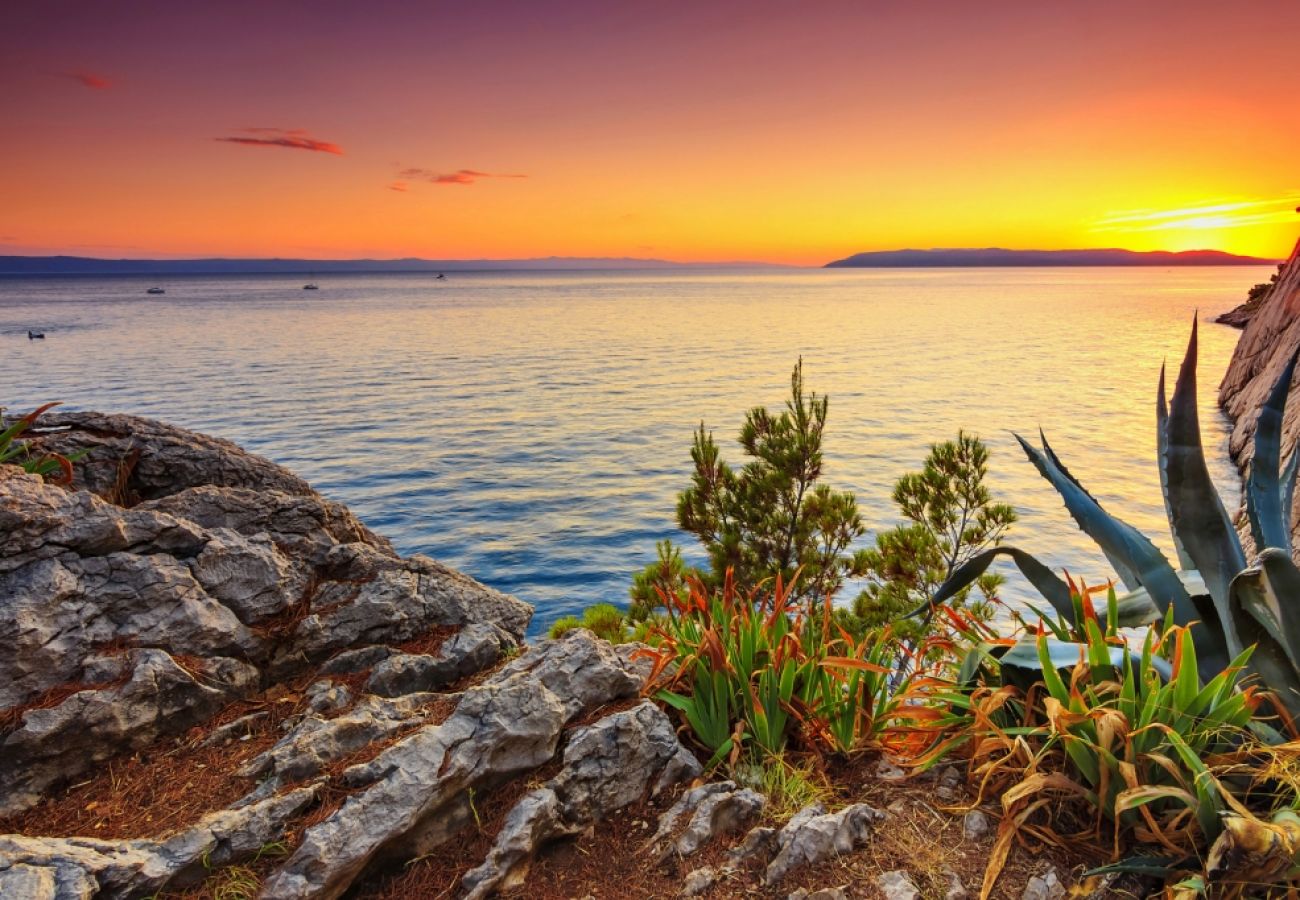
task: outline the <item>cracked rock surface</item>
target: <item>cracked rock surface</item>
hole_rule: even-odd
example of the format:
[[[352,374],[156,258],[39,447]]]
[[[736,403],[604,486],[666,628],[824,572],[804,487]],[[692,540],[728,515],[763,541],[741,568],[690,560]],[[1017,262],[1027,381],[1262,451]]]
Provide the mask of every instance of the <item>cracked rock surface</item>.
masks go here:
[[[250,864],[268,844],[284,844],[286,856],[262,860],[264,900],[338,897],[474,828],[473,797],[524,784],[481,863],[464,876],[462,891],[483,898],[524,879],[536,852],[551,840],[580,832],[701,773],[662,709],[638,697],[649,664],[583,630],[520,650],[532,608],[425,557],[402,558],[339,505],[328,501],[291,473],[223,441],[133,417],[78,413],[42,419],[41,448],[66,453],[90,449],[67,489],[0,464],[0,639],[14,651],[0,656],[0,816],[6,822],[38,822],[46,803],[56,804],[125,753],[147,761],[195,747],[229,760],[221,798],[162,833],[108,839],[72,830],[0,834],[0,896],[20,898],[133,898],[186,889],[229,866]],[[705,818],[724,823],[726,805],[713,804]]]
[[[77,481],[67,489],[6,465],[0,475],[0,642],[8,651],[0,656],[0,816],[22,810],[106,758],[200,723],[227,702],[309,669],[339,651],[366,644],[392,644],[413,639],[438,626],[475,630],[455,646],[472,645],[444,661],[451,679],[483,668],[521,640],[532,611],[526,605],[424,557],[401,558],[343,507],[322,497],[289,471],[226,442],[136,417],[69,412],[45,417],[33,438],[40,450],[88,453],[75,467]]]

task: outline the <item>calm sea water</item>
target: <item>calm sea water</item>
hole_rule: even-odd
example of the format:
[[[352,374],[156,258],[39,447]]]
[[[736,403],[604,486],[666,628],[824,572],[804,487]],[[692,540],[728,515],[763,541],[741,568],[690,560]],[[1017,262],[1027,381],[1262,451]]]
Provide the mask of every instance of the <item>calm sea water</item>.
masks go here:
[[[301,276],[169,278],[161,298],[144,294],[151,281],[129,278],[0,279],[0,342],[6,363],[0,405],[23,410],[44,401],[151,416],[228,438],[293,469],[391,539],[402,553],[424,552],[537,606],[534,631],[595,601],[624,603],[630,574],[653,558],[656,539],[675,536],[674,499],[689,477],[691,434],[701,420],[714,428],[730,460],[740,459],[734,438],[745,410],[784,402],[791,366],[802,354],[808,386],[830,396],[826,480],[855,492],[873,532],[897,521],[889,495],[894,479],[920,465],[930,444],[967,429],[991,445],[993,493],[1021,511],[1011,541],[1096,582],[1110,575],[1104,561],[1014,444],[1012,430],[1031,436],[1040,425],[1073,472],[1109,507],[1169,548],[1154,458],[1154,393],[1161,359],[1180,360],[1194,312],[1201,310],[1201,421],[1228,506],[1238,503],[1237,478],[1226,456],[1226,425],[1213,400],[1238,332],[1208,322],[1270,273],[1268,268],[1056,269],[454,274],[445,283],[414,275],[328,277],[317,292],[303,292]],[[1031,596],[1013,571],[1005,594],[1013,601]],[[46,331],[44,342],[26,340],[28,327]]]

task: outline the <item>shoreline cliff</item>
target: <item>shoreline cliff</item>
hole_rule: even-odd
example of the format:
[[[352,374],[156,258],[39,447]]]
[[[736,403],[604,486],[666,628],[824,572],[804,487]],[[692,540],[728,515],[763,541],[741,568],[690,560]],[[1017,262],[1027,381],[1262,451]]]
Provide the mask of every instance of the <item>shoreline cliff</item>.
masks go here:
[[[1272,385],[1293,354],[1300,350],[1300,241],[1281,269],[1277,278],[1247,322],[1219,388],[1219,404],[1234,424],[1229,444],[1230,454],[1244,475],[1249,464],[1257,411],[1264,401]],[[1297,391],[1293,382],[1291,398],[1284,417],[1282,450],[1284,460],[1294,451],[1300,438],[1300,404],[1295,399]],[[1296,507],[1291,524],[1293,536],[1300,536],[1300,506]]]

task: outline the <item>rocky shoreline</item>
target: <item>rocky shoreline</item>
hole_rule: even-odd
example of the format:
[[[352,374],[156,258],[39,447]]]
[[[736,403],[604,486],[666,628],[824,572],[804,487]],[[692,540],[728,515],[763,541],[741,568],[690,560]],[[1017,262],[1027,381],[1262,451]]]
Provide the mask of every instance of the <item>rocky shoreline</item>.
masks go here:
[[[585,893],[627,892],[627,876],[646,883],[644,896],[845,897],[842,859],[871,843],[891,816],[935,814],[923,803],[884,812],[852,796],[830,811],[819,802],[774,818],[764,795],[731,782],[702,782],[700,760],[681,743],[665,711],[640,695],[649,666],[630,645],[615,647],[584,630],[523,647],[531,607],[423,556],[406,557],[291,473],[224,441],[129,415],[50,414],[28,435],[44,452],[87,452],[67,487],[0,465],[0,638],[11,650],[0,658],[0,897],[39,900],[154,897],[292,898],[462,896],[569,896],[553,872],[525,882],[540,851],[561,837],[627,848],[589,876]],[[866,896],[918,897],[913,875],[877,870]],[[953,900],[967,895],[960,876],[946,868],[934,876]],[[1061,885],[1040,865],[1019,875],[1019,884]],[[936,789],[959,803],[961,776],[950,769]],[[971,843],[970,864],[977,873],[988,851]],[[992,840],[986,821],[971,842]]]
[[[324,499],[293,474],[226,442],[134,417],[79,413],[48,416],[34,437],[44,451],[90,451],[67,489],[7,465],[0,468],[0,636],[11,651],[0,658],[0,817],[0,876],[3,897],[134,897],[183,888],[300,830],[292,851],[268,874],[264,897],[338,897],[376,861],[409,860],[452,838],[471,819],[471,798],[512,776],[556,768],[511,814],[518,822],[476,871],[473,894],[481,897],[515,871],[543,836],[571,833],[648,792],[659,792],[699,773],[699,762],[680,745],[664,712],[637,697],[644,666],[585,632],[521,652],[531,608],[422,556],[402,558],[341,506]],[[225,748],[226,776],[245,792],[169,832],[108,839],[89,834],[38,833],[60,802],[129,753],[187,758],[206,748]],[[129,813],[133,797],[115,798]]]
[[[67,487],[0,465],[0,638],[11,651],[0,656],[0,897],[43,900],[155,897],[223,898],[584,897],[889,898],[968,897],[993,847],[992,813],[971,805],[962,772],[953,766],[912,779],[873,752],[828,766],[832,797],[779,811],[755,786],[702,779],[701,759],[680,741],[673,720],[642,693],[649,665],[632,645],[614,646],[584,630],[524,646],[531,607],[423,556],[402,557],[350,513],[286,470],[228,442],[141,418],[85,412],[47,415],[30,437],[46,452],[86,452]],[[1233,453],[1241,465],[1263,392],[1300,344],[1300,245],[1234,353],[1219,399],[1234,418]],[[1045,860],[1014,852],[995,896],[1041,900],[1064,897],[1069,878],[1094,864],[1081,848]],[[1286,446],[1300,438],[1300,413],[1287,409]]]

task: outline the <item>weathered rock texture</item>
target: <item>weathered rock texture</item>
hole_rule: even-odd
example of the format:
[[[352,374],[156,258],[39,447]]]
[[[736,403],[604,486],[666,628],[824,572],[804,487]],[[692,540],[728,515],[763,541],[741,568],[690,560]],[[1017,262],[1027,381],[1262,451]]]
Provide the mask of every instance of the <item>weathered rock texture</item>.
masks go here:
[[[400,558],[342,507],[319,496],[292,473],[223,441],[132,417],[87,413],[52,416],[37,439],[42,450],[89,451],[78,464],[74,490],[52,485],[7,465],[0,481],[0,642],[7,650],[0,658],[0,815],[29,807],[45,792],[123,750],[141,747],[163,734],[191,727],[234,699],[305,670],[344,648],[410,640],[438,626],[477,628],[470,666],[443,660],[452,677],[479,669],[521,639],[532,611],[527,606],[423,557]]]
[[[1250,461],[1257,412],[1288,360],[1300,347],[1300,242],[1275,283],[1245,328],[1220,387],[1219,397],[1221,405],[1235,423],[1230,441],[1230,453],[1244,471]],[[1296,447],[1300,432],[1300,393],[1293,384],[1284,421],[1283,459]],[[1292,534],[1300,538],[1300,503],[1293,509]]]
[[[0,645],[0,816],[17,816],[123,752],[158,748],[158,741],[224,713],[218,723],[198,729],[197,746],[223,746],[262,735],[228,775],[242,798],[168,833],[115,840],[34,833],[0,835],[0,893],[5,897],[136,897],[184,887],[293,834],[292,849],[263,884],[265,898],[335,898],[373,871],[429,852],[474,824],[473,799],[545,766],[551,775],[519,799],[487,857],[463,885],[480,897],[522,878],[534,853],[548,840],[576,833],[699,772],[699,763],[681,746],[664,712],[638,696],[647,664],[581,630],[519,654],[531,608],[424,557],[401,558],[342,507],[321,497],[291,473],[225,442],[131,417],[66,413],[43,421],[42,448],[65,453],[89,448],[69,489],[0,464]],[[288,717],[253,699],[286,692],[297,698]]]

